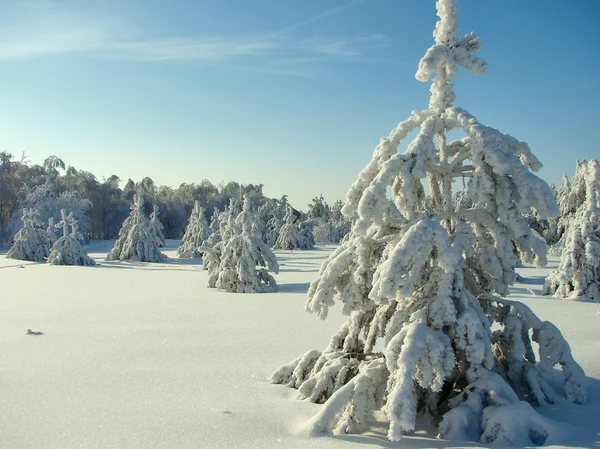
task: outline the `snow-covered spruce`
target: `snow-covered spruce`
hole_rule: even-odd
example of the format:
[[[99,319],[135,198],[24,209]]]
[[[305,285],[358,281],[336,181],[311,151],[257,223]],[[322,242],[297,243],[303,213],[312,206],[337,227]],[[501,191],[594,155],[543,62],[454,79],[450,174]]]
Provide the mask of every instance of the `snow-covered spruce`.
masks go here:
[[[216,283],[219,276],[219,269],[224,240],[228,241],[232,236],[234,232],[234,224],[237,216],[236,211],[239,207],[235,204],[236,200],[232,198],[229,205],[220,214],[216,209],[211,222],[211,227],[214,231],[207,239],[199,250],[202,254],[203,269],[208,271],[208,288],[216,288]]]
[[[565,229],[568,225],[568,222],[575,210],[567,210],[572,205],[568,203],[571,190],[571,186],[566,173],[563,173],[563,179],[558,191],[553,191],[554,195],[559,207],[559,216],[549,218],[549,228],[545,236],[545,239],[548,244],[552,246],[550,252],[555,254],[560,254],[560,245],[557,245],[564,233]],[[575,177],[577,178],[579,166],[579,161],[577,161],[576,175]]]
[[[458,38],[455,0],[437,0],[438,22],[434,32],[435,42],[420,62],[416,78],[426,82],[434,73],[429,108],[402,122],[376,147],[373,158],[349,190],[343,211],[346,216],[359,215],[350,235],[321,267],[319,277],[310,285],[306,309],[325,319],[331,306],[339,301],[348,319],[323,352],[311,350],[273,373],[271,381],[297,388],[301,398],[325,404],[309,425],[313,432],[359,432],[365,430],[372,415],[383,410],[389,422],[388,439],[395,441],[415,429],[418,415],[429,415],[437,425],[441,439],[474,440],[489,444],[539,444],[552,440],[555,427],[528,406],[560,401],[560,396],[577,403],[586,402],[586,378],[557,327],[538,319],[526,306],[493,295],[507,295],[516,275],[514,268],[518,257],[527,262],[545,263],[545,245],[529,229],[522,214],[532,209],[543,218],[558,212],[550,187],[530,172],[542,167],[526,144],[478,122],[470,113],[451,105],[455,99],[451,81],[460,66],[475,74],[484,74],[486,63],[470,54],[480,48],[479,38],[474,33]],[[466,186],[473,205],[458,206],[453,200],[453,178],[469,178]],[[397,152],[400,142],[417,127],[419,131],[404,153]],[[562,392],[554,392],[554,366],[562,368]],[[457,129],[463,131],[466,137],[448,142],[446,132]],[[390,185],[394,203],[386,197]]]
[[[160,251],[150,230],[150,226],[148,218],[144,215],[143,206],[143,200],[141,196],[135,194],[130,215],[124,222],[120,231],[117,239],[113,247],[106,257],[107,261],[115,260],[126,261],[159,262],[163,261],[165,257]]]
[[[330,221],[329,242],[338,244],[348,235],[351,229],[352,225],[351,219],[345,216],[334,222],[333,219]]]
[[[324,222],[329,221],[331,214],[331,210],[329,206],[324,199],[323,194],[318,197],[313,198],[312,202],[309,206],[307,214],[308,219],[313,220],[318,219]]]
[[[342,200],[338,200],[329,208],[328,221],[325,222],[321,221],[314,227],[314,237],[315,241],[333,243],[339,244],[350,231],[352,227],[352,219],[345,216],[340,212],[343,207]]]
[[[57,225],[55,223],[54,217],[50,217],[48,220],[48,224],[46,230],[49,242],[50,242],[51,246],[54,245],[59,238],[58,233],[57,235],[56,229]]]
[[[223,240],[218,245],[220,254],[219,263],[209,267],[209,287],[214,287],[231,292],[242,293],[248,293],[268,291],[277,291],[277,286],[274,278],[268,273],[267,269],[278,274],[278,266],[275,256],[271,250],[262,240],[256,229],[256,216],[249,198],[245,196],[242,211],[234,220],[228,223],[228,228],[223,231]]]
[[[566,215],[561,215],[560,221],[566,230],[561,240],[562,244],[561,260],[558,270],[550,274],[547,278],[543,290],[544,294],[567,298],[600,301],[600,163],[596,160],[579,162],[576,174],[573,179],[573,187],[568,195],[562,203]]]
[[[86,251],[83,247],[80,242],[81,235],[78,230],[78,226],[77,222],[74,218],[72,212],[67,214],[65,209],[61,209],[61,214],[62,220],[55,226],[62,227],[62,236],[53,245],[47,262],[52,265],[71,265],[92,266],[96,265],[95,261],[89,257]]]
[[[268,246],[273,247],[275,246],[280,230],[285,223],[284,216],[285,218],[289,205],[286,195],[283,195],[280,200],[274,199],[270,199],[258,209],[258,221],[262,222],[263,234],[263,240]]]
[[[45,257],[50,254],[50,239],[46,231],[40,227],[40,222],[38,213],[36,209],[32,209],[24,208],[22,217],[23,227],[19,230],[15,236],[15,241],[13,245],[7,253],[7,258],[39,262],[43,262]]]
[[[205,214],[205,209],[201,207],[199,201],[195,201],[194,207],[190,216],[188,224],[185,229],[181,243],[177,251],[178,257],[183,258],[198,257],[202,256],[199,248],[204,245],[206,240],[213,232],[209,226]]]
[[[297,249],[310,249],[314,247],[314,237],[312,237],[312,228],[307,225],[301,230],[299,226],[296,222],[296,217],[293,212],[292,208],[288,206],[284,220],[285,224],[280,228],[277,239],[273,248],[278,249],[290,250]]]
[[[158,247],[165,247],[165,237],[163,232],[164,228],[163,224],[162,224],[158,218],[159,213],[158,206],[154,205],[152,214],[150,216],[150,220],[149,225],[150,231],[155,242]]]

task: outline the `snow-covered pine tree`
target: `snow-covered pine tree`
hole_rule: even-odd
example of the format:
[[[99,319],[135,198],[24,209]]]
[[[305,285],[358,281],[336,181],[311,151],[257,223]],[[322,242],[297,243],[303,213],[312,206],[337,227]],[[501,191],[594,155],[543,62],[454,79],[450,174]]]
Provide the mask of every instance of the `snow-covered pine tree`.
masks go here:
[[[199,201],[195,201],[193,209],[190,216],[188,224],[185,229],[181,243],[177,251],[178,257],[182,258],[201,257],[202,253],[198,249],[203,246],[206,240],[213,232],[209,226],[205,214],[205,209],[201,207]]]
[[[165,246],[165,237],[163,232],[164,228],[163,224],[162,224],[158,218],[159,214],[158,206],[154,205],[152,214],[150,216],[149,228],[152,235],[155,243],[160,248]]]
[[[289,204],[287,200],[287,195],[283,195],[280,200],[274,199],[270,199],[260,207],[258,212],[259,218],[264,224],[263,231],[263,241],[272,248],[275,247],[280,230],[285,223],[284,216],[285,218]]]
[[[219,243],[220,247],[219,267],[211,267],[209,274],[209,287],[214,287],[231,292],[242,293],[248,293],[268,291],[277,291],[277,286],[274,278],[268,273],[267,269],[278,274],[278,265],[275,256],[271,250],[262,240],[256,229],[256,215],[250,200],[246,195],[244,199],[242,212],[235,218],[234,222],[230,221],[223,234],[223,241]]]
[[[39,219],[39,215],[36,209],[28,208],[23,208],[23,213],[22,217],[23,227],[15,234],[15,241],[13,245],[7,253],[6,257],[13,259],[41,262],[50,254],[50,239],[45,230],[40,227],[41,223]]]
[[[558,190],[556,194],[556,200],[559,205],[560,215],[566,215],[568,212],[567,208],[568,206],[568,198],[570,194],[571,190],[571,185],[568,179],[566,172],[563,174],[563,178]],[[575,161],[578,168],[579,166],[579,161]]]
[[[349,234],[352,226],[352,218],[345,217],[341,212],[344,203],[340,200],[337,200],[331,208],[331,211],[329,223],[329,233],[328,242],[339,244],[345,236]]]
[[[307,250],[308,249],[313,249],[315,244],[314,228],[318,225],[318,220],[310,219],[307,219],[300,221],[298,227],[301,238],[298,250],[299,249]]]
[[[545,236],[547,243],[551,245],[550,254],[557,256],[561,256],[565,242],[564,237],[569,229],[571,223],[575,220],[579,211],[586,208],[588,165],[588,161],[584,160],[582,161],[576,160],[575,174],[570,182],[565,172],[563,175],[563,179],[556,196],[560,212],[558,216],[550,218],[549,223],[549,228]]]
[[[279,231],[277,239],[273,247],[275,249],[293,250],[299,248],[301,237],[298,227],[295,223],[296,218],[292,212],[291,207],[288,207],[284,219],[284,223]]]
[[[322,222],[326,222],[330,220],[331,211],[329,206],[322,195],[319,196],[312,199],[312,203],[309,205],[307,214],[308,218],[312,220],[317,219],[321,219]]]
[[[163,261],[165,257],[160,251],[154,240],[154,237],[151,232],[148,218],[144,214],[142,197],[136,194],[133,199],[130,216],[124,222],[120,231],[117,239],[113,247],[106,257],[107,261],[115,260],[126,261],[159,262]]]
[[[285,220],[275,215],[273,215],[267,223],[265,231],[265,236],[264,240],[270,247],[275,248],[279,237],[280,230],[285,224]]]
[[[451,81],[460,66],[475,74],[484,74],[486,63],[470,54],[480,48],[479,38],[474,33],[458,38],[455,0],[437,0],[438,22],[434,32],[435,42],[420,62],[416,78],[425,82],[435,73],[428,110],[414,112],[377,145],[372,159],[349,190],[343,214],[350,217],[356,211],[359,217],[350,235],[321,267],[319,277],[310,286],[306,309],[325,319],[331,306],[340,301],[348,319],[323,352],[309,351],[273,373],[271,381],[299,389],[300,397],[325,404],[309,425],[313,432],[357,433],[364,430],[373,414],[383,410],[389,422],[388,439],[395,441],[415,429],[418,415],[431,416],[441,438],[452,440],[478,440],[485,444],[542,444],[554,428],[528,405],[558,401],[560,395],[554,392],[554,365],[563,369],[562,396],[577,403],[586,402],[586,378],[557,327],[539,319],[525,305],[493,295],[507,295],[516,276],[514,247],[524,261],[544,263],[545,248],[526,225],[522,214],[532,206],[543,218],[557,211],[549,186],[530,172],[542,167],[525,143],[482,124],[465,110],[452,106],[455,97]],[[455,209],[452,192],[454,177],[469,178],[468,189],[474,205],[466,209]],[[414,129],[421,128],[404,153],[398,153],[399,143]],[[447,142],[446,132],[457,129],[465,132],[465,137]],[[390,185],[395,204],[386,196]],[[422,184],[427,177],[429,194]]]
[[[208,288],[216,288],[216,283],[219,273],[219,267],[221,259],[221,254],[223,242],[220,233],[214,232],[209,237],[204,243],[204,245],[198,250],[202,252],[202,260],[203,270],[208,271]]]
[[[565,215],[560,217],[566,230],[561,240],[562,246],[561,261],[558,270],[550,274],[546,280],[543,291],[544,294],[567,298],[600,301],[600,165],[597,160],[579,162],[576,174],[573,179],[573,188],[570,193],[573,199],[565,201]]]
[[[50,217],[48,220],[48,225],[46,229],[46,232],[51,246],[53,246],[59,238],[56,231],[56,226],[55,222],[54,217]]]
[[[209,225],[213,232],[219,232],[219,222],[220,210],[215,207],[213,211],[213,213],[210,220],[210,225]]]
[[[55,226],[62,227],[62,236],[53,245],[47,262],[52,265],[70,265],[93,266],[97,263],[88,256],[87,252],[80,242],[81,235],[78,229],[78,225],[72,213],[67,214],[66,210],[62,208],[61,213],[62,220]]]
[[[570,184],[566,173],[563,173],[563,180],[557,192],[556,189],[552,190],[553,195],[559,206],[559,214],[556,216],[548,218],[548,228],[544,236],[547,244],[551,245],[550,254],[559,255],[561,251],[559,247],[554,245],[558,243],[564,232],[564,228],[559,229],[559,225],[564,227],[564,223],[560,223],[560,219],[566,206],[566,198],[568,197],[570,190]]]
[[[284,220],[285,224],[280,228],[277,239],[273,247],[275,249],[291,250],[298,249],[311,249],[314,245],[314,237],[312,237],[312,229],[308,223],[302,231],[296,221],[296,217],[293,212],[292,208],[288,206]]]
[[[200,250],[203,254],[202,263],[203,261],[203,269],[208,271],[208,288],[215,288],[220,272],[221,257],[224,241],[228,241],[234,234],[234,226],[238,208],[235,199],[231,198],[229,204],[224,211],[219,213],[215,210],[211,223],[211,227],[218,227],[218,231],[213,232],[204,243]]]

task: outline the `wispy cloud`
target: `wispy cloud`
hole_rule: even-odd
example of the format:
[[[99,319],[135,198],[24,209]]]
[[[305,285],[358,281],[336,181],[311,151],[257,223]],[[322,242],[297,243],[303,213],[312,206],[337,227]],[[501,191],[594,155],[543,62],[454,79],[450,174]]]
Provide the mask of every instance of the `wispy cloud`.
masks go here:
[[[322,66],[327,60],[338,58],[348,61],[359,58],[386,45],[386,37],[379,35],[355,37],[319,37],[303,38],[297,35],[298,30],[342,12],[368,0],[353,0],[273,32],[266,32],[258,35],[194,36],[179,36],[153,37],[131,25],[115,20],[57,10],[30,11],[21,18],[10,23],[0,20],[0,61],[19,60],[60,55],[80,54],[89,57],[138,61],[221,61],[238,64],[251,61],[253,70],[262,70],[274,73],[295,74],[299,76],[312,76],[323,71]]]
[[[352,0],[337,6],[324,11],[316,15],[306,19],[300,21],[285,27],[272,34],[277,34],[281,35],[289,33],[296,30],[318,22],[324,19],[341,13],[342,12],[360,4],[364,3],[369,0]]]
[[[198,37],[194,38],[170,38],[114,42],[97,52],[105,57],[111,57],[142,61],[193,61],[222,60],[243,57],[253,57],[266,56],[280,47],[278,43],[259,38],[245,37]]]
[[[389,39],[382,35],[373,35],[360,37],[327,39],[319,38],[312,38],[302,42],[301,47],[311,52],[319,54],[331,56],[348,57],[360,56],[373,50],[383,48],[389,46]]]

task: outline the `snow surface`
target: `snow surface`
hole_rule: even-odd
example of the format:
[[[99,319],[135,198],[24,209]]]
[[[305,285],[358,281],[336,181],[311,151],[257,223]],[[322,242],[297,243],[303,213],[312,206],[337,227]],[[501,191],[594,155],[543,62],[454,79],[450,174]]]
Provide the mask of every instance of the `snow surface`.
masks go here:
[[[310,349],[325,349],[330,338],[345,320],[335,305],[325,321],[303,311],[309,284],[317,275],[319,266],[336,246],[321,247],[308,251],[275,251],[280,264],[279,293],[235,294],[207,288],[207,274],[197,260],[176,258],[179,241],[167,240],[168,262],[154,263],[103,261],[115,241],[91,242],[85,249],[99,263],[97,267],[56,266],[4,258],[9,246],[0,247],[0,448],[269,448],[462,447],[481,447],[473,443],[443,442],[423,429],[395,444],[387,440],[385,423],[376,424],[367,434],[330,437],[309,437],[303,429],[323,406],[296,399],[298,391],[271,383],[267,380],[274,370]],[[544,269],[527,267],[518,269],[523,281],[512,288],[510,299],[522,300],[542,319],[552,320],[569,342],[574,356],[589,376],[589,404],[560,403],[538,409],[544,416],[563,423],[563,438],[550,447],[599,447],[600,436],[600,305],[540,296],[545,276],[559,265],[556,258]]]

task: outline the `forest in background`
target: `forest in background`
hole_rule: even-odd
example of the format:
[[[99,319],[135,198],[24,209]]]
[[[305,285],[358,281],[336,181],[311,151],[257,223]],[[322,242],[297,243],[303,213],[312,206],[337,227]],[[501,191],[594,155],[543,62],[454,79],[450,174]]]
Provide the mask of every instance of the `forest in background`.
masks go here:
[[[158,186],[147,176],[137,183],[129,178],[121,189],[121,178],[115,174],[99,181],[93,173],[68,166],[57,156],[48,156],[41,165],[29,163],[24,153],[19,160],[8,152],[0,152],[0,241],[9,241],[20,228],[23,207],[54,210],[60,215],[61,208],[73,213],[90,239],[115,239],[123,222],[129,214],[133,198],[137,194],[143,198],[147,215],[151,213],[154,205],[158,206],[166,238],[181,238],[196,200],[205,209],[208,219],[216,209],[223,211],[232,198],[240,198],[246,194],[259,207],[269,199],[263,195],[263,184],[241,184],[234,182],[216,186],[206,179],[197,184],[182,183],[179,187]]]

